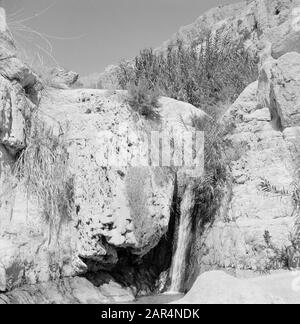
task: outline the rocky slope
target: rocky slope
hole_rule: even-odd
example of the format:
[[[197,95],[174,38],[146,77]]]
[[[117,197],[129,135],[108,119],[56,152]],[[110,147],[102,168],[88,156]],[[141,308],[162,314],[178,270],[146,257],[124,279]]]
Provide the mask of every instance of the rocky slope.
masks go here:
[[[272,57],[277,58],[288,52],[295,51],[299,52],[300,48],[300,0],[247,0],[237,3],[213,8],[202,15],[192,24],[183,27],[168,40],[155,50],[158,53],[165,53],[168,47],[176,45],[178,39],[182,40],[184,44],[189,45],[195,42],[198,43],[205,38],[207,34],[217,35],[221,38],[227,39],[234,43],[242,42],[247,50],[254,56],[258,55],[262,47],[265,42],[270,42]],[[83,78],[82,83],[84,87],[91,85],[101,88],[116,88],[118,84],[116,77],[118,70],[118,66],[109,66],[104,72]]]
[[[183,40],[187,45],[202,38],[209,32],[216,33],[224,36],[228,35],[231,41],[236,41],[240,40],[244,41],[246,46],[255,53],[259,50],[261,41],[270,41],[272,45],[272,54],[275,59],[289,51],[299,51],[300,37],[300,2],[297,0],[249,0],[238,3],[211,9],[203,15],[198,18],[193,24],[183,27],[158,49],[158,51],[165,51],[168,46],[174,44],[178,38]]]

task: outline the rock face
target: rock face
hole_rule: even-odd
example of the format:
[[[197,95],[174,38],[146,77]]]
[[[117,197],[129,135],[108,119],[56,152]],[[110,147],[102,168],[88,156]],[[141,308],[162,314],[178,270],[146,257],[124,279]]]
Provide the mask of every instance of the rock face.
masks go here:
[[[14,154],[16,153],[25,146],[25,138],[24,129],[26,121],[34,107],[34,103],[31,101],[35,101],[36,93],[40,87],[40,85],[34,73],[24,64],[17,58],[17,52],[10,34],[7,29],[4,10],[1,8],[0,18],[1,22],[0,37],[0,89],[2,96],[0,108],[0,143],[3,143],[10,152]],[[28,96],[24,96],[26,92]]]
[[[131,166],[123,165],[112,167],[105,165],[104,147],[109,147],[104,142],[104,131],[111,132],[119,141],[111,144],[117,158],[129,151],[131,161],[136,151],[145,145],[145,129],[151,130],[152,125],[142,120],[137,121],[124,101],[124,94],[108,95],[105,91],[49,90],[48,96],[42,99],[39,109],[40,116],[47,122],[48,126],[66,133],[66,139],[69,144],[69,164],[74,177],[74,202],[75,206],[73,218],[63,223],[57,236],[42,219],[39,207],[36,202],[28,197],[22,187],[12,188],[8,187],[1,198],[1,243],[0,256],[4,273],[3,290],[8,290],[23,283],[43,282],[63,276],[74,276],[90,270],[109,269],[118,263],[118,249],[127,249],[133,256],[142,257],[157,245],[162,237],[168,230],[175,186],[175,173],[169,168]],[[168,98],[162,100],[162,110],[178,106],[178,117],[171,120],[163,120],[162,124],[174,127],[183,120],[189,120],[193,114],[200,113],[192,106]],[[4,159],[7,154],[4,149],[1,162],[8,163]],[[49,246],[49,236],[55,237]],[[125,142],[119,139],[127,138]]]
[[[51,86],[58,89],[67,89],[71,87],[71,86],[75,84],[79,77],[79,76],[80,75],[75,72],[67,70],[63,68],[55,68],[51,70],[49,78]]]
[[[147,144],[152,131],[159,132],[163,129],[167,131],[167,135],[185,130],[193,130],[191,120],[193,115],[205,116],[204,114],[191,105],[166,98],[161,99],[161,120],[157,123],[146,120],[133,113],[126,101],[126,93],[88,90],[47,89],[42,97],[39,91],[42,87],[36,76],[17,58],[15,46],[6,27],[3,15],[0,42],[1,46],[0,83],[1,98],[0,105],[0,279],[0,291],[6,292],[26,284],[31,285],[83,274],[89,271],[108,270],[116,266],[125,259],[138,260],[146,255],[157,246],[169,229],[174,193],[176,189],[176,170],[169,167],[150,166],[146,160],[145,166],[135,159],[139,156],[143,159],[148,157]],[[28,144],[28,126],[38,120],[44,122],[56,135],[65,134],[68,153],[68,167],[74,178],[73,191],[74,206],[71,217],[62,220],[58,231],[50,225],[43,216],[43,208],[35,197],[29,194],[26,185],[12,173],[19,154]],[[55,72],[57,84],[63,84],[63,88],[71,86],[77,77],[75,74],[59,70]],[[115,282],[111,281],[101,288],[107,296],[111,286],[117,295],[121,288]],[[19,291],[15,293],[26,301],[32,291],[46,290],[44,285],[37,287],[28,287],[24,297]],[[188,180],[188,169],[177,172],[181,188]],[[127,159],[124,163],[115,164],[113,159],[108,160],[109,153],[114,153],[114,158],[122,160],[126,155]],[[17,300],[16,295],[9,295],[8,299]],[[107,141],[107,134],[112,135],[111,142]],[[51,301],[51,297],[45,297],[44,302]],[[57,290],[56,284],[49,289]],[[108,300],[116,298],[112,294]]]
[[[300,53],[293,52],[282,56],[276,61],[274,61],[270,64],[266,64],[263,66],[261,74],[264,75],[269,71],[270,75],[269,85],[270,89],[265,95],[270,98],[270,106],[272,117],[277,120],[277,126],[284,128],[294,127],[300,125],[300,97],[299,93],[300,83]],[[265,81],[261,78],[259,83],[263,86]]]
[[[48,116],[47,122],[56,127],[59,120],[59,126],[64,129],[64,125],[68,125],[67,139],[70,143],[69,153],[73,172],[75,176],[75,202],[78,220],[79,247],[79,254],[82,259],[97,261],[103,266],[116,264],[118,258],[115,248],[130,248],[133,254],[142,256],[148,253],[159,241],[162,235],[167,233],[175,184],[175,173],[169,168],[151,167],[147,166],[148,149],[142,150],[148,146],[148,141],[151,131],[159,131],[162,126],[164,130],[173,128],[180,128],[180,120],[190,120],[193,113],[202,114],[191,105],[180,103],[174,100],[165,98],[161,100],[161,115],[164,116],[160,124],[155,125],[134,116],[124,100],[126,92],[118,92],[114,94],[99,90],[74,90],[61,92],[54,91],[42,101],[40,109],[41,116]],[[115,153],[112,162],[113,166],[107,164],[107,157],[110,153],[105,151],[105,147],[111,149],[111,153]],[[109,146],[106,142],[105,134],[112,135]],[[141,149],[141,166],[136,158]],[[171,106],[174,111],[173,116],[167,113]],[[128,166],[124,156],[133,166]]]
[[[70,253],[66,256],[65,251],[70,252],[69,243],[72,239],[72,228],[68,228],[66,235],[59,243],[63,244],[64,249],[59,250],[46,244],[49,227],[43,223],[40,216],[39,209],[35,202],[27,199],[26,191],[14,181],[11,175],[11,170],[16,160],[15,156],[26,146],[26,127],[32,113],[36,108],[36,104],[39,97],[38,91],[42,87],[34,73],[18,59],[13,41],[7,28],[5,18],[5,13],[1,9],[0,53],[1,57],[0,72],[0,89],[1,93],[0,112],[0,214],[0,288],[2,292],[24,283],[34,283],[60,277],[62,270],[67,276],[73,273],[66,267],[62,266],[68,263],[68,259],[73,257]]]
[[[234,43],[242,42],[247,50],[255,57],[257,56],[266,42],[270,44],[270,54],[276,59],[285,54],[293,51],[300,52],[300,0],[247,0],[241,2],[215,8],[211,9],[198,18],[194,23],[183,27],[161,46],[155,50],[157,53],[166,52],[169,46],[175,45],[178,39],[182,40],[184,44],[191,44],[200,40],[206,37],[208,33],[224,37]],[[105,88],[106,86],[116,88],[118,84],[116,76],[119,66],[109,66],[104,72],[97,75],[92,75],[81,80],[84,87],[91,85]]]
[[[210,10],[196,20],[193,24],[183,27],[168,41],[157,51],[164,51],[178,39],[182,39],[186,43],[190,43],[206,35],[207,32],[219,33],[224,35],[229,33],[231,41],[242,39],[248,48],[256,53],[260,41],[270,41],[272,44],[272,54],[275,59],[288,52],[295,51],[300,52],[300,4],[299,0],[256,0],[252,1],[246,1],[225,6],[221,6]]]
[[[205,230],[195,249],[202,270],[219,267],[223,268],[248,269],[263,271],[282,266],[280,258],[281,252],[286,255],[285,248],[292,245],[292,237],[296,238],[299,229],[298,222],[298,211],[299,205],[295,199],[299,181],[300,123],[298,116],[300,111],[299,102],[299,71],[300,55],[296,53],[288,53],[277,60],[271,59],[266,61],[261,69],[259,81],[248,86],[229,110],[224,117],[224,123],[236,125],[234,129],[228,137],[234,145],[233,161],[230,166],[232,179],[226,190],[224,199],[213,226]]]
[[[185,297],[175,302],[177,304],[282,304],[283,302],[280,298],[273,296],[265,291],[257,285],[247,281],[234,278],[221,271],[210,271],[212,272],[207,272],[198,277],[198,278],[189,292],[185,296]]]
[[[62,280],[54,282],[54,281],[31,286],[27,285],[6,294],[0,295],[0,304],[105,304],[109,302],[109,299],[104,296],[97,288],[86,279],[76,277],[78,278],[66,278]]]

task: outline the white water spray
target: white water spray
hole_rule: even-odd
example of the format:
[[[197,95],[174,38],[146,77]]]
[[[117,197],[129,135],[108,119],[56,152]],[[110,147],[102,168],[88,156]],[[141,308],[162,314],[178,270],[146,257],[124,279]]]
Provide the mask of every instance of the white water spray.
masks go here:
[[[171,279],[171,284],[169,293],[177,293],[181,292],[182,286],[184,280],[184,276],[187,264],[186,263],[186,255],[189,244],[191,237],[191,211],[194,204],[193,194],[191,186],[188,186],[185,191],[183,198],[181,202],[180,211],[180,220],[178,232],[177,246],[172,260],[171,273],[170,275]]]

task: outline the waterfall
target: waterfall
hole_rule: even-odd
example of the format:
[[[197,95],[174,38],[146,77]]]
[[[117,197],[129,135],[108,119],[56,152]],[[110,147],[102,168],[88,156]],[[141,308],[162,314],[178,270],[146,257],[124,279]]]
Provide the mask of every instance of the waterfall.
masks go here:
[[[171,284],[170,288],[169,293],[176,293],[181,292],[182,286],[184,282],[185,271],[187,266],[186,260],[186,256],[188,249],[190,245],[191,231],[191,212],[194,205],[194,198],[192,188],[192,186],[188,186],[185,191],[180,207],[180,220],[178,230],[176,250],[173,256],[170,275],[171,280]]]

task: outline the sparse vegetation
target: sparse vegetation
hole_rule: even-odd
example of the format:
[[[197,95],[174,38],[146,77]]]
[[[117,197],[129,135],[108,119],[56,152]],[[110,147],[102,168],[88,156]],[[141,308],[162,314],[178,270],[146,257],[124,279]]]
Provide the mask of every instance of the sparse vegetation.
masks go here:
[[[43,122],[36,118],[34,118],[30,127],[27,133],[27,145],[20,155],[15,167],[15,175],[18,180],[23,183],[28,194],[31,198],[36,199],[41,209],[45,220],[50,226],[58,231],[63,220],[70,218],[73,206],[73,178],[68,169],[68,156],[66,143],[63,132],[57,134]]]
[[[196,204],[192,221],[194,225],[201,223],[204,224],[213,221],[224,194],[224,186],[228,178],[228,161],[224,151],[224,130],[221,124],[214,118],[201,119],[195,118],[194,121],[194,126],[197,130],[205,132],[204,155],[204,173],[202,177],[195,182],[194,193],[196,200]]]
[[[293,182],[291,188],[287,189],[283,187],[279,189],[276,185],[271,184],[269,180],[265,178],[261,178],[261,183],[258,185],[258,189],[265,193],[269,193],[279,197],[279,198],[286,197],[291,197],[294,206],[293,215],[295,212],[297,218],[294,230],[289,236],[289,240],[290,244],[281,248],[277,248],[272,242],[270,234],[268,231],[265,231],[264,238],[267,248],[273,252],[273,255],[268,261],[265,265],[264,270],[266,272],[274,269],[283,268],[296,268],[300,266],[300,237],[299,214],[300,203],[299,186],[297,180]]]
[[[283,187],[282,188],[278,188],[277,186],[271,184],[269,180],[265,178],[261,178],[261,182],[259,183],[258,188],[261,191],[265,193],[270,193],[276,196],[281,197],[291,197],[294,206],[294,210],[293,213],[295,212],[299,212],[300,206],[300,188],[298,182],[299,180],[294,181],[291,186],[291,188],[287,189]]]
[[[212,118],[200,119],[194,118],[194,126],[197,130],[205,131],[205,173],[195,185],[196,206],[193,217],[193,221],[200,219],[204,222],[212,221],[223,197],[225,184],[228,179],[228,164],[231,157],[226,156],[224,149],[225,145],[224,136],[227,130],[218,121],[228,105],[233,102],[248,84],[256,80],[258,76],[256,61],[246,51],[242,42],[233,45],[228,36],[210,34],[188,46],[184,45],[182,41],[178,40],[175,46],[168,48],[167,53],[156,53],[151,49],[142,50],[132,64],[127,63],[120,63],[118,74],[119,84],[123,89],[130,83],[132,88],[130,96],[134,98],[131,105],[135,110],[142,109],[144,100],[147,108],[153,106],[148,104],[150,100],[145,100],[143,94],[149,90],[156,91],[160,94],[190,103],[206,112]],[[145,108],[146,112],[150,112],[150,117],[153,110]]]
[[[178,40],[176,46],[169,47],[167,53],[156,53],[151,49],[143,49],[132,64],[126,63],[120,63],[118,74],[119,84],[124,90],[131,83],[138,85],[141,80],[144,80],[148,89],[159,89],[160,94],[187,102],[206,111],[211,107],[218,107],[214,105],[221,102],[226,102],[235,100],[248,84],[257,79],[258,73],[255,60],[247,53],[242,42],[234,45],[230,41],[229,36],[225,36],[209,34],[205,39],[201,39],[189,46],[183,45],[182,41]]]
[[[267,229],[264,233],[264,242],[265,244],[262,248],[262,256],[260,262],[257,263],[257,272],[264,274],[267,274],[274,270],[285,268],[291,270],[299,267],[300,265],[299,237],[297,237],[291,233],[289,237],[290,245],[281,247],[277,247],[273,242],[270,232]]]
[[[133,84],[129,84],[127,101],[131,108],[140,115],[147,119],[152,120],[160,120],[160,115],[158,109],[160,107],[159,102],[159,95],[157,90],[148,88],[145,80],[140,80],[137,85]]]

